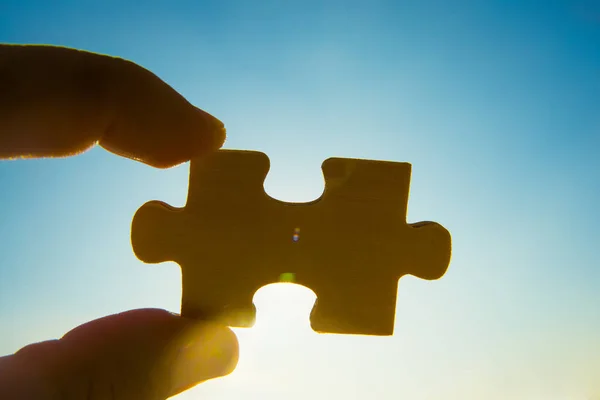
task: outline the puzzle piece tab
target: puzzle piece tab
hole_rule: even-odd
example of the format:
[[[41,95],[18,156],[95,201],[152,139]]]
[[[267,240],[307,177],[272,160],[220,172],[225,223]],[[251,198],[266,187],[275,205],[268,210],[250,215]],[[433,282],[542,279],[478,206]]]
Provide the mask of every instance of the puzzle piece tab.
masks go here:
[[[158,201],[148,202],[139,209],[133,219],[131,236],[133,249],[138,258],[147,263],[174,261],[181,265],[183,287],[182,316],[216,319],[230,326],[249,327],[255,323],[255,308],[252,301],[254,293],[263,286],[279,281],[281,275],[294,276],[294,282],[312,289],[318,297],[311,314],[311,327],[318,332],[352,334],[393,335],[398,278],[408,274],[430,280],[439,279],[448,269],[451,252],[450,233],[439,224],[431,222],[407,224],[406,218],[411,170],[410,164],[356,159],[330,158],[322,164],[326,190],[319,199],[308,203],[288,203],[275,200],[265,193],[263,184],[269,169],[269,159],[264,153],[251,151],[221,150],[213,154],[191,162],[188,199],[185,208],[174,208]]]

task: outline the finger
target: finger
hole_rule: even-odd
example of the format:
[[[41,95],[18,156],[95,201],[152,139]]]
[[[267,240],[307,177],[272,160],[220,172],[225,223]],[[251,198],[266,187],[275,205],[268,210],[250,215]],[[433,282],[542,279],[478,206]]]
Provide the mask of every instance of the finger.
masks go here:
[[[76,328],[59,340],[40,343],[26,347],[15,354],[13,364],[27,367],[28,373],[26,379],[30,379],[33,373],[39,383],[37,387],[45,390],[48,395],[61,395],[67,398],[88,398],[101,399],[108,398],[165,399],[204,381],[229,374],[236,367],[238,356],[238,345],[236,337],[230,329],[210,323],[193,322],[162,310],[145,309],[132,311],[96,320]]]
[[[221,121],[192,105],[176,91],[151,72],[127,60],[62,47],[29,45],[0,45],[0,158],[31,157],[62,157],[78,154],[98,144],[114,153],[162,168],[170,167],[222,146],[225,139],[225,128]]]

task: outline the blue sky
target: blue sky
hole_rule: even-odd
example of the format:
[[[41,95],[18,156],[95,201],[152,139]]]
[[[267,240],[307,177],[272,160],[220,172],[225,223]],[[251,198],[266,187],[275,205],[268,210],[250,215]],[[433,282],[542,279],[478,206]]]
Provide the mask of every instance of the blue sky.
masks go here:
[[[596,253],[600,246],[600,6],[594,1],[418,1],[207,1],[149,2],[9,1],[0,4],[0,42],[59,44],[128,58],[155,72],[195,104],[225,121],[229,134],[227,148],[262,150],[270,156],[273,166],[265,185],[268,193],[283,200],[304,201],[316,198],[324,188],[319,163],[331,155],[411,162],[413,167],[408,221],[433,220],[441,223],[453,233],[454,252],[451,267],[443,279],[432,283],[404,277],[400,283],[395,337],[388,338],[323,337],[280,323],[282,318],[306,319],[313,299],[308,289],[283,287],[262,289],[259,322],[272,321],[271,329],[241,331],[242,360],[233,376],[201,386],[180,398],[319,398],[332,391],[345,398],[368,398],[377,387],[377,399],[481,399],[573,399],[600,394],[600,269]],[[159,172],[97,149],[74,159],[0,162],[0,354],[7,354],[32,341],[57,337],[83,321],[132,308],[153,306],[179,310],[180,280],[177,265],[144,265],[132,255],[128,227],[137,207],[154,198],[180,207],[186,200],[188,166]],[[274,304],[286,304],[289,309],[277,322]]]

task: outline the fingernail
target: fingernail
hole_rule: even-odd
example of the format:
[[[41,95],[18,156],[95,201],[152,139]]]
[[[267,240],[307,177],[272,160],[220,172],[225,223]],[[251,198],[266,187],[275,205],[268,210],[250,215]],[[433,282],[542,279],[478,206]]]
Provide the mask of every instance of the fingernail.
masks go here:
[[[238,359],[238,342],[236,336],[229,328],[215,324],[203,323],[190,329],[185,333],[172,367],[172,384],[174,392],[179,392],[207,380],[227,375],[235,369]]]
[[[199,113],[210,128],[210,131],[212,135],[211,142],[209,146],[209,150],[216,150],[223,146],[226,139],[226,129],[224,123],[217,118],[203,110],[198,109]]]

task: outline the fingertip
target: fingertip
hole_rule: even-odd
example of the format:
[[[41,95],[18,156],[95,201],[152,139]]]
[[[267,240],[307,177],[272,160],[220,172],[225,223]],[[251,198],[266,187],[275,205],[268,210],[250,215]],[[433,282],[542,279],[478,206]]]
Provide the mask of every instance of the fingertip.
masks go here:
[[[171,86],[150,71],[132,62],[116,58],[111,62],[110,87],[107,101],[110,117],[98,142],[104,148],[116,154],[162,169],[170,168],[216,150],[224,144],[226,132],[223,122],[201,109],[193,105]]]
[[[173,135],[169,146],[162,146],[141,159],[141,161],[159,169],[167,169],[179,165],[192,159],[204,156],[218,150],[224,145],[226,138],[226,129],[223,122],[200,108],[194,107],[193,117]]]
[[[176,355],[170,367],[171,373],[171,393],[177,394],[204,381],[228,375],[234,371],[239,359],[239,344],[235,333],[228,327],[212,323],[196,323],[184,332],[180,340]]]
[[[201,109],[194,107],[193,117],[186,123],[173,124],[175,131],[169,135],[165,135],[164,139],[154,141],[143,150],[142,144],[137,147],[132,146],[132,151],[124,155],[159,169],[168,169],[189,161],[194,158],[201,157],[216,151],[222,147],[226,139],[226,129],[223,123],[219,120]],[[109,148],[104,141],[102,146],[118,154],[119,149]],[[158,132],[152,136],[156,137],[162,133]]]
[[[199,136],[203,139],[202,141],[204,144],[200,146],[213,151],[221,148],[225,142],[226,138],[226,129],[224,123],[217,118],[202,109],[195,107],[199,115],[204,122],[198,131]]]
[[[239,348],[237,337],[230,328],[213,322],[192,320],[164,310],[154,309],[140,309],[113,315],[82,325],[63,337],[59,342],[64,342],[63,350],[67,351],[74,369],[89,368],[98,371],[98,376],[111,376],[127,378],[134,385],[128,389],[141,393],[149,386],[158,393],[172,396],[205,381],[230,374],[237,367]],[[115,390],[122,391],[127,389],[117,385]],[[149,379],[139,379],[140,375]]]

